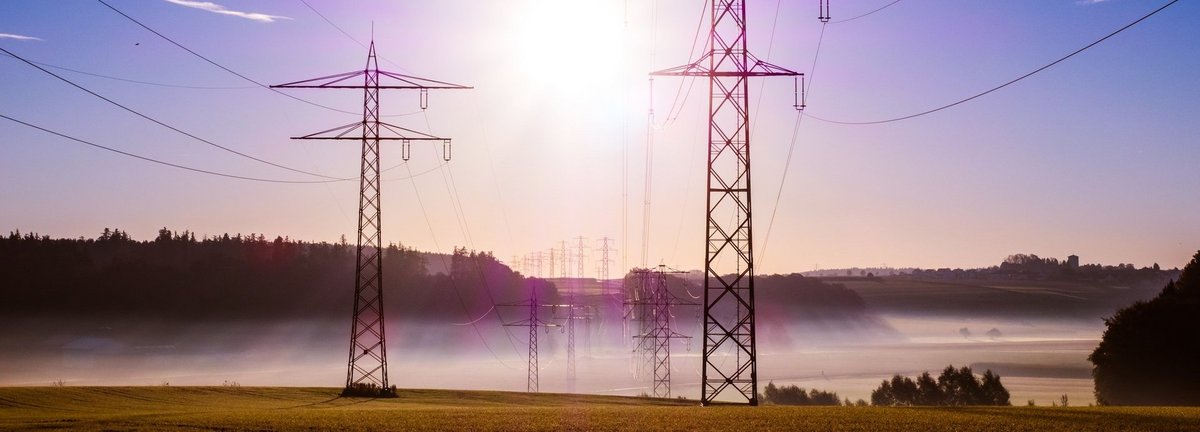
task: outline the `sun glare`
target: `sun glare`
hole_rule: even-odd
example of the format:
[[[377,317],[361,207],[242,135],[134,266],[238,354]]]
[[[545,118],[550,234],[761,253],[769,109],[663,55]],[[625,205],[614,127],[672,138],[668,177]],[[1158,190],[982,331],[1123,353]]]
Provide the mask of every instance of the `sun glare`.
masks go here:
[[[519,10],[518,29],[514,40],[520,71],[530,80],[544,86],[550,91],[567,96],[601,95],[618,92],[619,76],[623,62],[622,47],[625,37],[621,3],[599,0],[529,0]]]

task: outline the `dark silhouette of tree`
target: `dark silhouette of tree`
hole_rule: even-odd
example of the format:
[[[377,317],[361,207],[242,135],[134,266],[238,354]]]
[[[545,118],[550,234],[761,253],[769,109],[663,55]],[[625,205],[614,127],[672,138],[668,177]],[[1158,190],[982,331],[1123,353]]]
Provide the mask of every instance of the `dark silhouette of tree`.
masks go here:
[[[766,404],[783,405],[811,405],[834,406],[841,405],[841,401],[837,394],[832,392],[827,392],[815,389],[808,391],[795,385],[779,387],[769,382],[760,397]]]
[[[1010,394],[1003,386],[998,375],[987,369],[983,375],[980,390],[982,398],[980,402],[984,405],[999,405],[1006,406],[1011,405],[1010,400]]]
[[[892,389],[890,381],[886,380],[883,380],[878,388],[871,392],[871,404],[877,406],[891,406],[898,405],[895,395]]]
[[[893,397],[897,405],[915,405],[918,398],[918,386],[911,378],[895,375],[891,381],[891,388],[893,393]]]
[[[917,392],[916,405],[931,406],[943,405],[945,401],[945,396],[935,379],[926,371],[920,375],[916,381],[917,387]]]
[[[1094,365],[1095,393],[1098,402],[1103,405],[1200,405],[1200,368],[1196,367],[1200,359],[1200,326],[1196,323],[1200,314],[1200,252],[1197,252],[1176,281],[1170,281],[1156,297],[1148,301],[1139,301],[1117,311],[1114,316],[1105,320],[1107,328],[1099,345],[1088,358]]]
[[[981,383],[977,380],[969,367],[965,366],[957,370],[952,366],[948,366],[938,378],[938,383],[945,397],[945,405],[975,405],[982,404],[981,389]]]
[[[884,380],[878,388],[871,393],[871,404],[879,406],[904,406],[908,405],[925,406],[999,405],[1010,405],[1009,394],[1002,384],[998,375],[989,370],[985,372],[981,380],[975,376],[969,367],[955,368],[951,365],[944,369],[942,374],[935,380],[927,371],[914,380],[897,374],[890,380]]]

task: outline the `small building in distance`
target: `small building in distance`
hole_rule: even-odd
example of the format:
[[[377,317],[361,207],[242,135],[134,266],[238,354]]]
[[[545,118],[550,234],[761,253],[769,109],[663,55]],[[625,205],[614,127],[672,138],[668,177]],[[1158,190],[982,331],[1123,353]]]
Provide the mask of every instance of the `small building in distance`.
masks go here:
[[[1079,261],[1079,257],[1073,254],[1068,256],[1067,263],[1068,267],[1072,270],[1078,270],[1079,266],[1080,266]]]

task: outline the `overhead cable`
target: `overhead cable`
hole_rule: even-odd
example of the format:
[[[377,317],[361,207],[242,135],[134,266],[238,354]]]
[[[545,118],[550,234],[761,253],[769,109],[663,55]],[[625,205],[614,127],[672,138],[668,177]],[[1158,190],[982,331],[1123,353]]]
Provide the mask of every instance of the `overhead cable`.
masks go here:
[[[180,129],[129,107],[93,91],[42,67],[1,47],[0,51],[66,83],[93,96],[105,101],[135,115],[190,138],[233,154],[268,165],[294,172],[337,181],[355,180],[356,178],[344,178],[334,177],[290,167],[246,154],[228,147],[223,146]]]
[[[1004,88],[1058,64],[1138,24],[1179,1],[1180,0],[1172,0],[1159,8],[1089,44],[1058,59],[1034,70],[1009,81],[972,96],[935,108],[913,114],[888,119],[869,121],[844,121],[822,118],[808,113],[804,115],[823,122],[846,125],[874,125],[900,121],[918,117],[944,110],[970,101]]]

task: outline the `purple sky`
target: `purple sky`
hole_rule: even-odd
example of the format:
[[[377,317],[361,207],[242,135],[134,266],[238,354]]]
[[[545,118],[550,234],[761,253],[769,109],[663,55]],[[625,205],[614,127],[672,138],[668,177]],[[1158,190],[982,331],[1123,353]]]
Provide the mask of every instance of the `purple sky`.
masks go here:
[[[1200,246],[1200,178],[1197,130],[1200,58],[1200,3],[1183,1],[1070,60],[993,94],[939,113],[885,125],[845,126],[805,118],[799,125],[794,154],[776,211],[776,200],[796,120],[790,79],[774,79],[752,84],[756,249],[760,274],[855,266],[971,267],[993,265],[1014,252],[1060,257],[1075,253],[1086,263],[1182,266]],[[434,93],[428,111],[387,121],[454,139],[454,160],[440,167],[440,146],[414,146],[413,160],[384,174],[385,240],[447,253],[454,245],[493,251],[505,261],[577,236],[616,239],[615,267],[640,263],[648,71],[686,64],[703,1],[560,1],[538,0],[405,2],[308,0],[308,4],[362,43],[374,36],[384,69],[476,86],[475,91]],[[1040,67],[1156,9],[1166,1],[902,1],[870,16],[838,23],[892,2],[888,0],[835,1],[813,74],[808,113],[826,119],[861,121],[903,116],[962,99]],[[187,172],[109,153],[0,119],[0,227],[67,237],[95,237],[106,227],[119,227],[144,240],[162,226],[206,234],[254,232],[327,242],[354,235],[357,183],[289,185],[241,181]],[[354,176],[358,165],[358,144],[286,139],[354,121],[356,116],[319,109],[258,88],[175,47],[94,0],[0,2],[0,46],[32,61],[130,80],[195,88],[140,84],[49,68],[87,88],[194,135],[272,162],[335,176]],[[276,84],[362,68],[366,50],[299,1],[104,1],[196,52],[259,82]],[[295,180],[314,179],[234,156],[132,115],[11,58],[0,57],[0,113],[106,146],[183,165],[245,176]],[[706,85],[666,78],[656,80],[650,262],[688,269],[702,267]],[[774,63],[809,73],[821,28],[815,2],[749,0],[750,50]],[[353,112],[361,110],[361,94],[350,91],[287,90],[294,96]],[[419,112],[416,93],[388,92],[382,98],[385,115]],[[622,176],[628,171],[628,227],[622,231]],[[383,154],[385,168],[401,163],[399,150],[389,146]],[[676,116],[667,116],[683,82]]]

